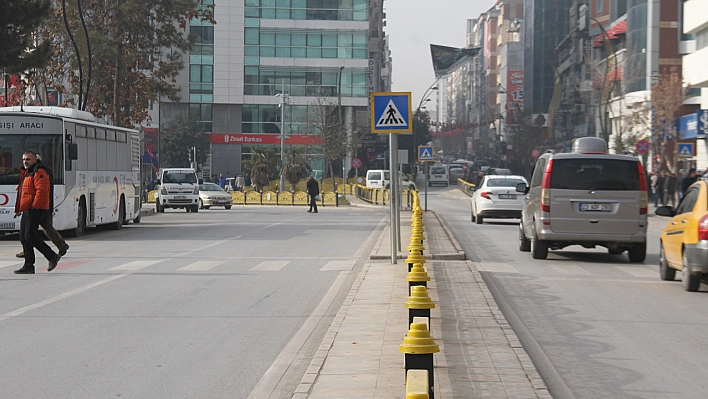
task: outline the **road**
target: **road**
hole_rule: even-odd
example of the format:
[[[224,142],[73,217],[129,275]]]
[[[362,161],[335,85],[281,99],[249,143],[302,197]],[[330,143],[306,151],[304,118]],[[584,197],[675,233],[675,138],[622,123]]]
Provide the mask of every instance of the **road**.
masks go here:
[[[2,238],[0,244],[0,398],[249,398],[290,398],[363,263],[361,255],[368,255],[384,224],[387,212],[347,208],[321,208],[318,215],[306,213],[303,207],[236,207],[230,210],[212,208],[195,214],[174,210],[144,218],[142,224],[126,226],[122,231],[90,231],[85,237],[68,241],[72,248],[53,273],[47,273],[44,259],[38,262],[38,274],[25,276],[11,274],[21,263],[13,256],[20,248],[16,239]]]
[[[518,251],[518,220],[488,220],[483,226],[470,222],[469,198],[456,188],[431,187],[428,193],[428,209],[438,212],[464,248],[469,258],[476,261],[497,302],[531,356],[555,398],[705,398],[708,394],[708,380],[704,378],[708,365],[708,347],[703,342],[708,326],[708,291],[704,285],[700,293],[683,292],[679,272],[675,282],[660,281],[658,271],[658,245],[660,232],[668,219],[652,215],[649,219],[649,242],[646,262],[642,264],[629,263],[626,255],[609,255],[605,248],[587,249],[577,246],[550,252],[547,260],[533,260],[531,254]]]

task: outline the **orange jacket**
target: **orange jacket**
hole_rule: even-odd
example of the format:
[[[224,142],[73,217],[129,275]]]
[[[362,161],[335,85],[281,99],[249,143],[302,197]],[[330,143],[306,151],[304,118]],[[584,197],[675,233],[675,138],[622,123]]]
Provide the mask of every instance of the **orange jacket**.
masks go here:
[[[51,188],[52,184],[48,173],[46,169],[42,167],[37,163],[27,170],[21,173],[20,185],[18,187],[19,205],[16,201],[16,212],[22,212],[31,209],[38,209],[49,210],[51,201]]]

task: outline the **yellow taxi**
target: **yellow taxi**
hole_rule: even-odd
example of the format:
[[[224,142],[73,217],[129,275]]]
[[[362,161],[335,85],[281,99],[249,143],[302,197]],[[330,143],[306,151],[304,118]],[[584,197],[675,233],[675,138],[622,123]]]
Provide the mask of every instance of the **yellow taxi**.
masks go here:
[[[708,181],[699,181],[691,185],[675,210],[669,206],[662,206],[656,209],[656,215],[671,217],[661,234],[659,265],[661,280],[673,281],[677,270],[682,272],[682,281],[685,291],[698,291],[702,280],[708,275]]]

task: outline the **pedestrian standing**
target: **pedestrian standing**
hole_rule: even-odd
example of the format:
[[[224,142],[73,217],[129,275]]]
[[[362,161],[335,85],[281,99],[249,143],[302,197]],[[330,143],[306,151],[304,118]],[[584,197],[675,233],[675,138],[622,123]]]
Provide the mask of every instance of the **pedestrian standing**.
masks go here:
[[[695,168],[690,168],[692,169],[689,169],[688,173],[682,180],[681,178],[680,187],[680,192],[682,197],[683,197],[690,186],[697,181],[698,177],[697,173]]]
[[[651,195],[650,202],[655,204],[654,205],[656,206],[657,198],[657,188],[656,186],[658,177],[656,172],[653,172],[650,179],[651,183],[650,185],[651,189]]]
[[[675,175],[670,172],[666,172],[666,179],[664,183],[665,191],[665,196],[664,203],[668,206],[669,202],[674,209],[676,206],[676,191],[678,182]]]
[[[246,183],[245,179],[241,173],[238,173],[240,174],[236,177],[235,182],[236,190],[240,192],[242,192],[243,191],[246,184]]]
[[[664,184],[665,180],[664,171],[660,171],[657,176],[657,180],[655,185],[656,187],[657,196],[655,198],[655,204],[654,202],[655,207],[659,205],[658,204],[660,201],[662,206],[665,205],[664,198]]]
[[[310,209],[306,212],[318,213],[317,207],[316,198],[319,194],[319,183],[315,180],[313,175],[310,175],[307,184],[306,183],[307,192],[310,197],[310,205],[309,203]]]
[[[223,189],[225,188],[226,184],[226,178],[223,174],[219,174],[218,182],[217,184]]]
[[[47,167],[38,162],[35,152],[27,151],[22,155],[23,165],[26,171],[18,186],[18,200],[15,207],[15,217],[21,215],[20,236],[23,248],[25,262],[22,267],[14,271],[15,274],[35,274],[35,257],[34,248],[38,249],[48,261],[48,271],[54,271],[62,255],[57,254],[43,241],[38,236],[39,226],[52,211],[53,184],[50,180],[50,174]]]

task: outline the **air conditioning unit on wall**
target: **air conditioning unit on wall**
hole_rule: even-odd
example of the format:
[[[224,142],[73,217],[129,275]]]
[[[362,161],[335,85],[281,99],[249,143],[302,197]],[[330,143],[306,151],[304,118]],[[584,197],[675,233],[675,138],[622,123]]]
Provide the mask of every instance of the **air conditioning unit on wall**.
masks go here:
[[[585,112],[586,110],[586,105],[584,104],[574,104],[574,110],[576,113],[581,112]]]

